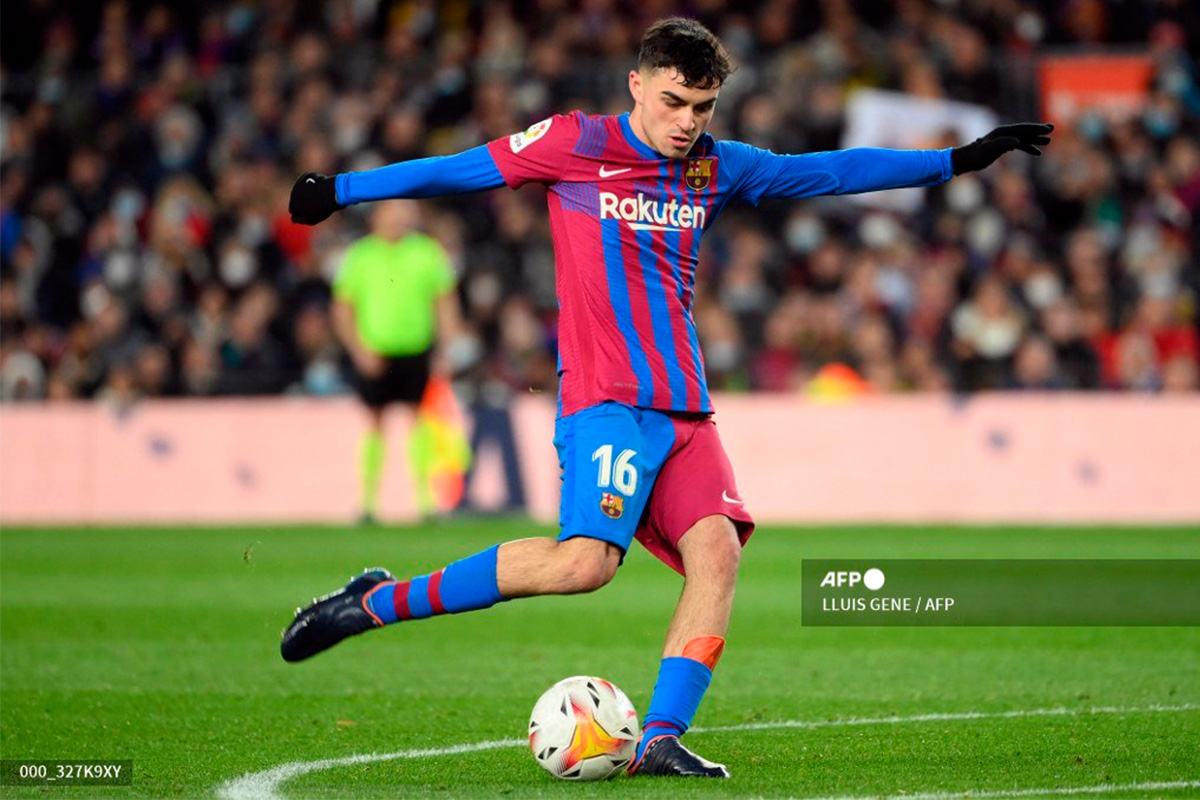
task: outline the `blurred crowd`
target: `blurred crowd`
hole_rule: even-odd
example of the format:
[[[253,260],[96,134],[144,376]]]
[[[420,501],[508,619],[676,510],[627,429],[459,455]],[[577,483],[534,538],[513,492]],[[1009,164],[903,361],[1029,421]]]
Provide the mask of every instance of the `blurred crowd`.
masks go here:
[[[1200,52],[1197,4],[1188,0],[954,0],[694,2],[365,0],[83,4],[29,0],[3,4],[0,103],[0,393],[4,399],[93,397],[119,403],[154,396],[345,392],[348,367],[329,325],[330,283],[345,248],[367,228],[363,209],[350,209],[317,228],[294,226],[286,216],[287,191],[301,171],[331,173],[466,149],[565,110],[618,113],[631,107],[625,83],[643,28],[656,18],[683,11],[706,22],[731,49],[740,67],[723,91],[711,132],[784,152],[837,149],[843,136],[847,93],[868,86],[989,105],[1002,119],[1037,118],[1032,58],[1045,47],[1149,48],[1156,72],[1144,112],[1119,122],[1089,113],[1060,128],[1043,158],[1009,155],[997,166],[931,190],[921,210],[904,216],[834,198],[731,209],[704,241],[694,311],[714,389],[803,392],[835,378],[866,391],[972,391],[989,389],[1195,391],[1198,385],[1200,268],[1200,91],[1193,53]],[[502,402],[514,392],[555,390],[554,266],[544,202],[537,187],[425,203],[424,225],[451,253],[468,330],[451,355],[464,386]]]

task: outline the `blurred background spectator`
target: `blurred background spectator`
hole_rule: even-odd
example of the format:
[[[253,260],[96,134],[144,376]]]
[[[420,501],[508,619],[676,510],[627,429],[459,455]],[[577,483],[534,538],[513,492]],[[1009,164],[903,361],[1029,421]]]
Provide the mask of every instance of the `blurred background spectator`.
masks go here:
[[[1003,119],[1040,118],[1037,51],[1052,47],[1143,52],[1150,71],[1144,99],[1122,115],[1083,109],[1064,117],[1043,159],[1018,158],[927,192],[915,210],[879,209],[838,198],[768,205],[763,215],[730,210],[706,238],[695,293],[695,315],[714,389],[801,392],[831,365],[851,371],[866,391],[1060,390],[1197,391],[1200,275],[1200,97],[1194,53],[1200,52],[1200,5],[1191,0],[1034,2],[1030,0],[693,2],[382,0],[162,3],[115,0],[94,4],[40,1],[3,4],[0,89],[0,396],[5,400],[95,398],[122,405],[143,397],[293,392],[320,395],[345,391],[347,381],[330,322],[330,283],[346,247],[366,230],[366,209],[349,210],[316,229],[291,225],[285,210],[288,188],[300,171],[336,172],[469,148],[559,111],[620,112],[630,107],[625,81],[642,29],[655,18],[683,11],[699,17],[722,37],[741,65],[723,92],[712,132],[787,152],[838,148],[847,126],[846,105],[855,89],[872,87],[932,100],[983,104]],[[546,214],[537,188],[429,203],[427,229],[451,253],[469,331],[455,364],[473,405],[500,407],[513,392],[554,391],[555,326],[554,271]],[[489,435],[505,450],[507,437],[500,422]]]
[[[418,231],[419,207],[413,200],[394,199],[372,204],[370,233],[350,246],[333,283],[332,329],[354,366],[355,387],[367,412],[368,424],[360,448],[361,506],[362,522],[374,523],[382,471],[387,461],[386,413],[388,405],[399,404],[415,410],[424,404],[430,379],[445,382],[448,371],[450,343],[458,338],[461,326],[455,276],[444,248],[434,239]],[[413,457],[413,475],[422,476],[425,460]],[[316,320],[311,311],[304,318]],[[444,394],[453,396],[448,384]]]

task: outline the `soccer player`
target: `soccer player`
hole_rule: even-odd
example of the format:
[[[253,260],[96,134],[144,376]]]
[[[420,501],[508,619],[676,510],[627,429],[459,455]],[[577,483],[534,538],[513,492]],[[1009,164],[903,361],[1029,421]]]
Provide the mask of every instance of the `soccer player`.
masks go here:
[[[559,535],[504,543],[425,575],[398,582],[385,570],[371,570],[301,611],[283,635],[282,656],[291,662],[307,658],[353,634],[438,614],[466,612],[521,597],[594,591],[610,581],[634,538],[684,578],[683,590],[666,636],[659,673],[631,771],[635,774],[728,777],[726,768],[697,756],[680,743],[702,700],[725,644],[741,550],[754,527],[719,439],[691,310],[700,239],[727,204],[939,184],[964,171],[982,169],[1015,148],[1036,155],[1049,138],[1050,125],[1020,124],[1002,127],[972,143],[954,149],[919,151],[864,149],[782,156],[735,141],[716,141],[705,132],[732,64],[717,37],[696,21],[672,17],[645,31],[636,68],[627,76],[634,109],[618,116],[558,115],[539,122],[527,130],[456,155],[400,163],[367,172],[299,178],[289,206],[295,221],[315,225],[345,205],[391,197],[425,197],[541,183],[547,186],[560,308],[560,393],[555,438],[563,478]]]
[[[444,249],[434,239],[416,231],[419,210],[413,201],[392,200],[378,204],[373,210],[370,233],[349,247],[333,283],[334,300],[333,317],[334,329],[357,371],[356,388],[369,413],[369,427],[361,444],[362,522],[374,523],[381,472],[385,460],[384,411],[388,404],[399,403],[415,408],[422,400],[430,375],[435,344],[443,349],[458,327],[459,314],[455,292],[455,276]]]

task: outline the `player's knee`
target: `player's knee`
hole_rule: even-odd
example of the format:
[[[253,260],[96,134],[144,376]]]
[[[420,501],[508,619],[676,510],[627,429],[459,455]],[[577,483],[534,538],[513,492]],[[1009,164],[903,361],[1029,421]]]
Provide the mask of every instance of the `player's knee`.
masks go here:
[[[620,563],[620,552],[614,545],[598,540],[581,538],[569,541],[575,542],[564,572],[565,585],[564,590],[569,593],[583,593],[597,590],[612,580]]]

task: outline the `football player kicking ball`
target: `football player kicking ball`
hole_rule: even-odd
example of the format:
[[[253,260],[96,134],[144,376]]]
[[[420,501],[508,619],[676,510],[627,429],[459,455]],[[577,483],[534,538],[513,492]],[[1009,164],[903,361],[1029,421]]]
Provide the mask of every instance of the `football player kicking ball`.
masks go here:
[[[692,722],[724,648],[741,550],[754,528],[716,431],[691,306],[701,237],[728,203],[775,197],[797,198],[939,184],[965,171],[982,169],[1015,148],[1037,156],[1048,141],[1049,124],[1010,124],[958,149],[919,151],[864,149],[782,156],[735,141],[716,141],[705,133],[731,63],[717,37],[696,21],[677,18],[656,22],[644,35],[636,69],[628,77],[634,109],[620,116],[590,116],[577,112],[545,119],[522,132],[453,156],[410,161],[360,173],[301,176],[291,194],[290,211],[296,223],[317,224],[345,205],[388,198],[423,198],[535,183],[547,185],[560,310],[560,391],[555,440],[563,477],[559,535],[503,543],[429,574],[398,582],[384,569],[371,570],[299,612],[283,636],[281,651],[287,661],[303,660],[354,634],[409,620],[481,609],[515,598],[596,591],[612,579],[634,537],[686,580],[666,637],[659,674],[630,773],[727,778],[729,771],[690,752],[679,741]]]

